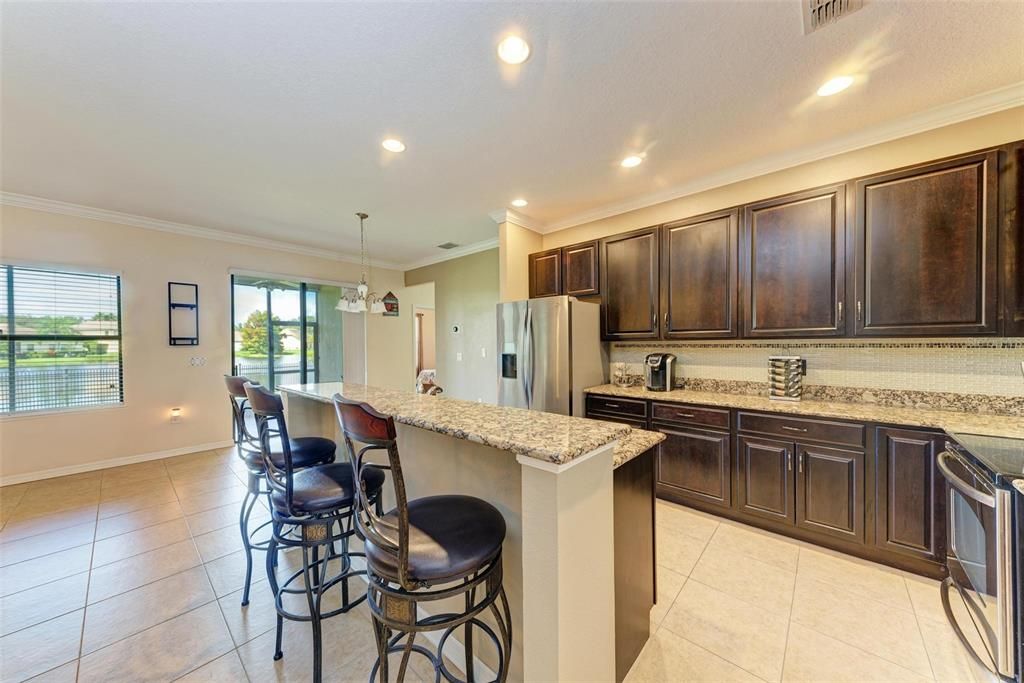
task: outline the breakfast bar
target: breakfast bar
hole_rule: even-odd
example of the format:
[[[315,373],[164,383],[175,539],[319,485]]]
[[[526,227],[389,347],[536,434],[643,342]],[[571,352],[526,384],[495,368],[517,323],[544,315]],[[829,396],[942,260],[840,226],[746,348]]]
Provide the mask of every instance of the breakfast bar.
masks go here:
[[[507,523],[507,535],[503,546],[504,582],[512,613],[513,630],[510,680],[616,681],[616,547],[615,528],[643,528],[653,553],[653,517],[650,506],[625,508],[640,511],[625,525],[615,515],[616,492],[612,470],[646,452],[646,468],[651,467],[649,450],[663,437],[618,424],[346,383],[324,383],[281,386],[290,433],[327,436],[343,443],[331,401],[335,394],[367,404],[394,418],[409,498],[456,493],[483,498],[499,509]],[[476,666],[484,677],[496,667],[487,652],[478,652]],[[445,653],[457,662],[461,644],[449,642]],[[642,638],[646,641],[646,613]]]

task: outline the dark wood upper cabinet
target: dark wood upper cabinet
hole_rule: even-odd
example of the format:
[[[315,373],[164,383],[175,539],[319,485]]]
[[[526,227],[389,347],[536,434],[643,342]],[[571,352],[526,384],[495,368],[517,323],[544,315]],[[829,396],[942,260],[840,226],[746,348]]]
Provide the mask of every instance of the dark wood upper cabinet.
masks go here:
[[[803,337],[838,336],[845,333],[843,304],[845,292],[845,229],[846,221],[845,188],[839,185],[773,199],[744,207],[744,220],[742,249],[743,265],[743,334],[747,337]]]
[[[1002,302],[1002,332],[1008,336],[1024,336],[1024,143],[1019,142],[1008,146],[999,153],[1000,171],[999,213],[1000,217],[1000,294]]]
[[[738,211],[730,210],[663,225],[662,230],[662,337],[667,338],[722,338],[735,337],[738,333],[737,261],[738,257]]]
[[[554,249],[531,254],[528,258],[529,272],[529,297],[534,298],[558,295],[562,293],[561,267],[561,249]]]
[[[599,294],[599,241],[591,241],[562,248],[562,293],[571,296],[591,296]]]
[[[998,159],[995,151],[880,175],[855,181],[856,209],[854,264],[855,332],[859,335],[967,335],[997,332],[997,239]]]
[[[601,239],[600,288],[602,300],[602,328],[603,338],[609,340],[644,339],[658,339],[660,331],[659,312],[659,227],[653,227]]]
[[[815,532],[858,543],[865,543],[865,508],[864,473],[865,457],[863,452],[801,444],[797,444],[796,513],[796,526]]]
[[[739,436],[737,449],[736,506],[737,511],[758,517],[789,523],[794,521],[794,497],[792,487],[794,478],[792,473],[794,450],[793,443]]]
[[[931,432],[885,428],[876,428],[876,440],[875,545],[884,550],[907,556],[941,563],[945,561],[945,500],[943,492],[943,480],[936,466],[937,456],[944,444],[944,436]]]
[[[731,438],[728,432],[659,426],[655,426],[656,430],[665,434],[667,439],[660,444],[658,455],[657,480],[659,493],[675,499],[681,498],[728,508],[731,504]]]

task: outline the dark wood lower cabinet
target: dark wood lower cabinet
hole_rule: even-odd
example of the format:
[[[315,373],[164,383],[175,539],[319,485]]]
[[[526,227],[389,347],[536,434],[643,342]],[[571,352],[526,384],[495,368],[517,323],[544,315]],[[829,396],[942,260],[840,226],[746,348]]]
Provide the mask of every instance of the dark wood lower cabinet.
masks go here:
[[[944,444],[944,435],[932,432],[877,427],[876,437],[875,546],[888,552],[935,562],[945,562],[946,511],[943,480],[936,467],[936,459]]]
[[[801,444],[797,444],[796,511],[795,523],[797,527],[858,543],[865,543],[865,508],[864,473],[865,457],[864,452]]]
[[[659,495],[665,495],[670,498],[688,499],[727,508],[731,505],[731,437],[728,433],[679,427],[656,426],[654,428],[667,436],[660,446],[657,474]]]
[[[740,436],[738,440],[737,510],[749,515],[780,521],[794,522],[794,499],[792,487],[793,480],[792,469],[794,444],[785,442]]]

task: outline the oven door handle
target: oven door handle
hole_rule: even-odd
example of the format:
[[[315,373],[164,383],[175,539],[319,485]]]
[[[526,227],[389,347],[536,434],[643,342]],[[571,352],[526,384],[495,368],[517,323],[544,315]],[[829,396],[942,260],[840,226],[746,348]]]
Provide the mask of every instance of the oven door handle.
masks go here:
[[[959,458],[948,451],[942,451],[937,457],[937,465],[944,477],[952,487],[967,497],[981,504],[994,509],[996,505],[995,497],[970,485],[954,473],[947,463],[947,460]]]

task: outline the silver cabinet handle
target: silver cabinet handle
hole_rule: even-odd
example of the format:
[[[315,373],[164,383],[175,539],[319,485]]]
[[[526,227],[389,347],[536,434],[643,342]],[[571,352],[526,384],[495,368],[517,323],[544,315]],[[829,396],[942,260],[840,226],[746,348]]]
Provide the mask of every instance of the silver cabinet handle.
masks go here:
[[[615,403],[605,403],[605,406],[611,408],[620,408],[620,405]]]
[[[856,304],[856,309],[857,319],[859,322],[862,318],[863,309],[861,300],[858,300]]]
[[[664,316],[664,326],[666,330],[668,330],[670,325],[669,324],[669,314],[667,311]]]
[[[786,425],[781,425],[781,429],[794,432],[802,433],[806,433],[807,429],[803,428],[799,428]]]
[[[787,450],[784,451],[787,462],[788,471],[792,471],[793,468],[792,463],[792,453]]]
[[[802,451],[798,457],[798,472],[803,473],[804,462],[806,455]]]
[[[838,300],[837,305],[837,319],[838,323],[843,323],[843,302]]]
[[[695,417],[695,415],[693,414],[677,412],[676,414],[675,412],[676,417],[691,419]]]

